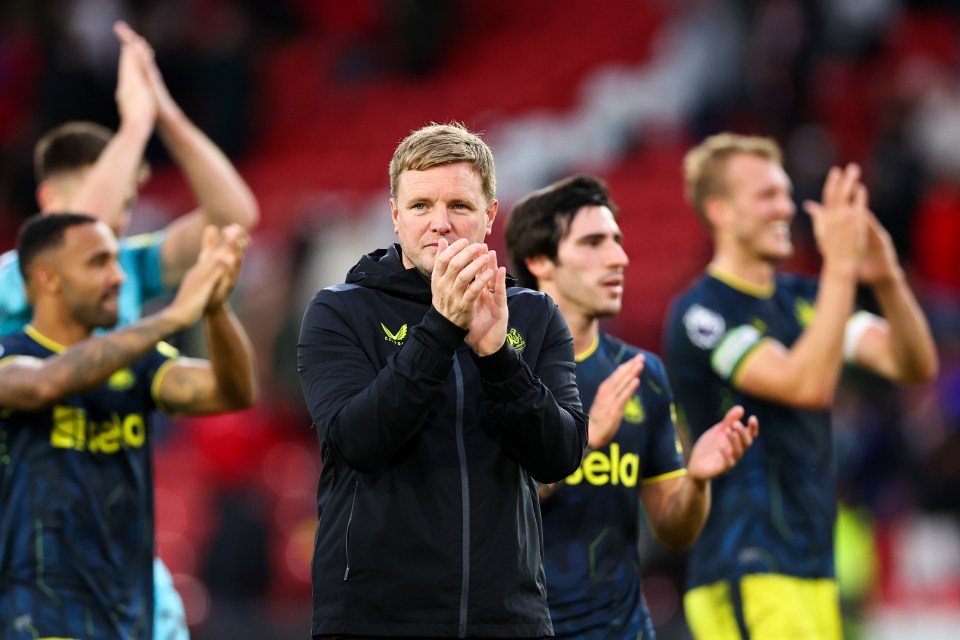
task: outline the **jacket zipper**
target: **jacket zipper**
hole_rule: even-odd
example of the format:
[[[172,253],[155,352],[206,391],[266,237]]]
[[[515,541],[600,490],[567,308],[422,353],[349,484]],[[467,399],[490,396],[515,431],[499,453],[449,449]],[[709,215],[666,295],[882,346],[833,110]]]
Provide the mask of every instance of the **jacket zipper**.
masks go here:
[[[359,483],[359,478],[355,478],[355,482],[353,496],[345,534],[345,570],[343,578],[343,581],[347,581],[350,573],[349,546],[349,534],[353,516],[356,499]]]
[[[469,483],[463,425],[464,394],[463,376],[456,353],[454,359],[454,368],[456,384],[456,436],[461,479],[462,521],[462,577],[458,637],[465,638],[467,633],[467,620],[469,593],[470,565],[470,500]]]

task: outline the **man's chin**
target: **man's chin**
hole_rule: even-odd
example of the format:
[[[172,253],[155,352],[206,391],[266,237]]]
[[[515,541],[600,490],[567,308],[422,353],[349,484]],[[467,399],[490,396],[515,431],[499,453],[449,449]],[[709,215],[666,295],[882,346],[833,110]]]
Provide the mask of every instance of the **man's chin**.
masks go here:
[[[777,249],[763,253],[760,257],[764,260],[772,264],[777,265],[791,258],[795,252],[792,244],[788,244],[790,245],[778,247]]]
[[[417,254],[413,254],[406,251],[401,247],[401,256],[404,267],[408,269],[415,268],[428,277],[432,274],[435,259],[435,255],[427,256],[422,252]]]
[[[594,319],[601,319],[611,317],[617,315],[621,310],[622,305],[620,300],[615,302],[608,302],[605,304],[598,305],[591,314]]]
[[[119,321],[118,313],[114,312],[109,312],[100,315],[95,321],[93,328],[98,329],[111,329],[115,328]]]

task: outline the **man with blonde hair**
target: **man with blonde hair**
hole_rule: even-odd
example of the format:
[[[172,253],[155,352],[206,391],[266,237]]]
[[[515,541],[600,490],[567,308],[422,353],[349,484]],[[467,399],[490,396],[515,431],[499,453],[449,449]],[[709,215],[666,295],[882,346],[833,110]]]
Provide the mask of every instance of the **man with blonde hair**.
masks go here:
[[[482,139],[458,125],[430,125],[414,132],[398,145],[390,166],[391,212],[399,243],[361,257],[342,284],[319,291],[305,312],[298,349],[298,367],[305,400],[318,432],[323,462],[317,495],[319,517],[313,563],[313,634],[315,638],[436,637],[540,638],[554,635],[546,602],[537,484],[557,482],[578,468],[586,441],[587,417],[582,413],[574,372],[572,337],[556,305],[542,293],[512,287],[495,252],[484,243],[497,214],[493,156]]]
[[[925,382],[934,378],[939,364],[928,325],[906,281],[890,239],[867,206],[867,194],[856,165],[831,168],[824,185],[822,203],[805,202],[823,263],[818,280],[777,273],[777,265],[792,254],[790,223],[796,213],[790,181],[782,166],[780,148],[768,138],[721,134],[709,138],[687,154],[684,166],[687,198],[713,235],[714,255],[706,273],[674,301],[667,321],[667,365],[682,415],[696,438],[731,406],[740,404],[764,424],[764,433],[733,470],[713,483],[713,508],[690,554],[685,601],[686,617],[695,637],[722,640],[729,638],[839,638],[842,632],[833,563],[833,532],[836,510],[835,473],[829,410],[844,361],[899,382]],[[884,317],[853,308],[857,284],[870,286]]]

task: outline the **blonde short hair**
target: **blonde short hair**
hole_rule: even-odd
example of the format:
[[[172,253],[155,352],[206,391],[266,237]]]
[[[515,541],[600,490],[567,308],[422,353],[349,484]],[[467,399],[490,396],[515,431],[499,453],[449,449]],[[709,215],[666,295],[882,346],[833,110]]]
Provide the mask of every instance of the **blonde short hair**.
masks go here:
[[[699,145],[688,152],[683,161],[683,170],[685,186],[685,197],[700,218],[709,225],[705,211],[705,203],[708,198],[715,196],[721,196],[727,193],[725,170],[728,159],[739,154],[755,155],[782,165],[782,152],[777,142],[770,137],[750,136],[728,133],[722,133],[708,137]]]
[[[396,199],[400,175],[407,170],[422,171],[436,166],[461,162],[470,162],[478,172],[481,179],[481,187],[488,204],[494,200],[496,192],[495,168],[493,155],[487,144],[476,134],[471,132],[461,123],[443,124],[432,123],[412,132],[398,145],[389,166],[391,196]]]

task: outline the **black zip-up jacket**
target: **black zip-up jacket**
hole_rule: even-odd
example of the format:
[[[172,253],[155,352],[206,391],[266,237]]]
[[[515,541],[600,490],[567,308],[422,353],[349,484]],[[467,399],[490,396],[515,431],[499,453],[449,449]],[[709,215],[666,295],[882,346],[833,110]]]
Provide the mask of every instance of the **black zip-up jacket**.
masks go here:
[[[429,637],[539,637],[553,635],[546,599],[542,555],[542,526],[536,485],[564,479],[578,467],[587,438],[587,418],[581,409],[575,377],[572,337],[555,304],[545,294],[520,288],[508,288],[508,341],[496,354],[478,358],[464,342],[465,332],[432,308],[430,282],[417,269],[404,269],[398,245],[364,256],[350,272],[346,283],[318,291],[305,313],[298,348],[298,368],[306,403],[318,431],[323,463],[317,495],[319,518],[313,563],[313,634]]]

